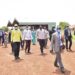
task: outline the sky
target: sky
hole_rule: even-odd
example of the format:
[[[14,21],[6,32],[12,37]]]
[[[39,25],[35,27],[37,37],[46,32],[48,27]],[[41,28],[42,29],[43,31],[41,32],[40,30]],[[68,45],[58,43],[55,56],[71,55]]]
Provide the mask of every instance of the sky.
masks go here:
[[[72,25],[75,24],[75,1],[73,0],[0,0],[0,27],[5,26],[7,25],[8,21],[9,21],[13,22],[14,18],[18,20],[20,22],[56,22],[57,24],[58,25],[60,21],[63,21],[68,22]]]

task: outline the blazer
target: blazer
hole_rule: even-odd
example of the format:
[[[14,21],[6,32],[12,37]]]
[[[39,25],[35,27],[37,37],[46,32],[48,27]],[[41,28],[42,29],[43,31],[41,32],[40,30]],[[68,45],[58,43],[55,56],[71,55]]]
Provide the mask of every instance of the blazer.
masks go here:
[[[68,29],[65,29],[64,32],[65,39],[68,39]]]
[[[71,32],[70,30],[70,34],[69,36],[68,29],[65,29],[64,31],[65,39],[69,39],[72,38]]]
[[[58,32],[56,32],[52,34],[51,45],[52,48],[55,53],[58,52],[60,52],[60,42],[58,38]]]

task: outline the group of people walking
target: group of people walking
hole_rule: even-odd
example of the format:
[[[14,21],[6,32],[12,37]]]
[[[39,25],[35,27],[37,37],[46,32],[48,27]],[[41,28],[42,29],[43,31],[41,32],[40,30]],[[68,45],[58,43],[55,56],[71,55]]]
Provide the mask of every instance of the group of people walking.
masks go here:
[[[12,53],[13,53],[15,60],[16,60],[20,59],[19,54],[20,50],[20,46],[22,49],[25,49],[25,53],[31,53],[31,43],[34,45],[36,45],[36,42],[39,42],[40,50],[40,51],[43,56],[44,52],[44,48],[47,48],[47,44],[48,40],[49,39],[51,43],[50,45],[51,51],[50,49],[50,53],[55,53],[56,57],[54,62],[54,66],[57,67],[59,67],[62,73],[66,72],[64,70],[64,66],[62,62],[61,54],[63,50],[63,44],[65,49],[66,48],[67,51],[72,51],[71,47],[72,45],[72,36],[71,31],[69,27],[70,26],[66,26],[66,28],[64,30],[64,36],[62,36],[61,32],[61,28],[58,27],[58,28],[53,27],[52,30],[53,31],[48,31],[46,27],[43,27],[40,25],[39,29],[35,30],[33,26],[32,30],[30,26],[27,26],[23,29],[25,30],[20,31],[19,26],[18,28],[18,24],[15,24],[14,27],[14,29],[11,29],[10,33],[9,31],[9,41],[11,44]],[[64,38],[65,40],[65,46],[64,43]],[[0,42],[1,40],[1,36],[0,37]],[[68,45],[69,43],[69,47]],[[0,34],[1,35],[1,32]]]
[[[21,49],[25,49],[25,53],[31,53],[30,49],[31,51],[31,41],[33,45],[35,45],[37,40],[39,42],[41,54],[44,54],[44,50],[43,52],[44,48],[48,47],[47,46],[47,42],[49,35],[48,30],[44,27],[43,29],[41,25],[39,29],[38,28],[36,32],[34,28],[33,27],[31,31],[31,29],[28,25],[21,33],[20,29],[18,29],[18,25],[16,23],[14,26],[15,30],[14,28],[11,32],[11,42],[12,52],[14,53],[15,59],[19,59],[19,56],[20,46],[23,48]],[[24,48],[24,47],[25,47],[26,48]]]

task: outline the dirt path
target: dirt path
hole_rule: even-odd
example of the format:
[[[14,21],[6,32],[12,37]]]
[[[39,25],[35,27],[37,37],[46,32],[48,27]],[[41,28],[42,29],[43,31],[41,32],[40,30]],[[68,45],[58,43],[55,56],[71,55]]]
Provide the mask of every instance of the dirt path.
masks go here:
[[[22,60],[18,61],[19,62],[14,61],[14,59],[13,55],[9,54],[11,53],[11,48],[9,44],[8,47],[9,48],[2,48],[4,47],[0,46],[0,75],[63,75],[63,74],[60,73],[59,69],[55,68],[53,64],[55,55],[53,55],[49,53],[49,49],[45,49],[44,51],[46,54],[42,56],[40,53],[39,46],[38,44],[34,46],[31,46],[31,50],[32,54],[29,55],[25,54],[24,50],[21,50],[20,52],[20,56]],[[75,75],[75,52],[68,52],[67,53],[66,49],[62,55],[62,59],[66,70],[66,73],[64,75]],[[73,51],[75,51],[75,43],[73,43],[73,48],[72,46]],[[49,47],[49,44],[48,45]]]

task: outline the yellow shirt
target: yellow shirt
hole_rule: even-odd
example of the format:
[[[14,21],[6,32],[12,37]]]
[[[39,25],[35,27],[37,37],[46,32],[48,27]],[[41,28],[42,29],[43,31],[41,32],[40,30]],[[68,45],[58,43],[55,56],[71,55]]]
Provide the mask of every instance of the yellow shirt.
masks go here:
[[[21,32],[18,28],[17,30],[12,30],[11,37],[11,41],[14,42],[20,42],[22,37],[21,36]]]

